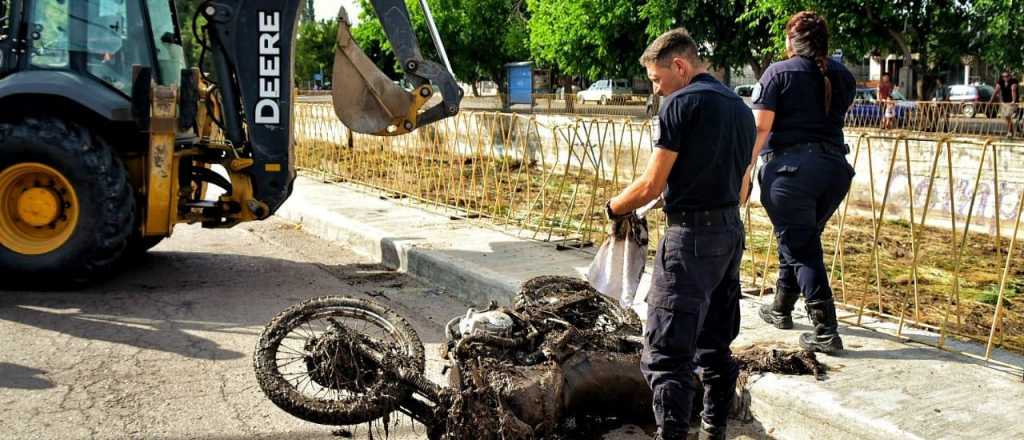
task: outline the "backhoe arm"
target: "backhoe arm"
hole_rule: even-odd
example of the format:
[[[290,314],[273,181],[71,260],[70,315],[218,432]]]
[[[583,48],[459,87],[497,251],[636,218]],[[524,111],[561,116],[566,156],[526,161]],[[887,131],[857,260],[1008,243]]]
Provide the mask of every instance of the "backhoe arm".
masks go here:
[[[251,193],[242,209],[253,213],[256,218],[263,218],[273,213],[288,198],[295,175],[293,159],[293,89],[294,53],[297,19],[303,0],[209,0],[200,5],[198,12],[206,18],[204,48],[212,58],[214,71],[207,81],[214,83],[220,110],[219,122],[233,153],[243,159],[244,169],[231,171],[249,176]],[[373,0],[373,5],[406,75],[406,80],[416,88],[411,93],[400,87],[380,71],[353,41],[348,20],[343,10],[340,14],[332,96],[336,114],[346,126],[356,132],[383,135],[401,134],[458,113],[462,93],[449,69],[422,57],[404,2],[400,0]],[[444,100],[425,111],[419,111],[433,94],[431,83],[438,86]],[[425,2],[421,3],[425,10],[438,52],[445,56]],[[232,175],[232,191],[246,191],[245,185],[236,185]]]
[[[405,79],[414,88],[411,94],[396,84],[379,70],[354,42],[350,29],[350,23],[343,10],[339,15],[338,41],[333,74],[333,98],[336,113],[346,126],[357,132],[382,135],[397,135],[457,114],[463,93],[449,69],[423,57],[403,0],[372,0],[373,6],[395,54],[406,75]],[[447,64],[447,57],[426,3],[421,1],[437,51]],[[421,113],[420,108],[433,94],[432,84],[436,85],[444,99]]]

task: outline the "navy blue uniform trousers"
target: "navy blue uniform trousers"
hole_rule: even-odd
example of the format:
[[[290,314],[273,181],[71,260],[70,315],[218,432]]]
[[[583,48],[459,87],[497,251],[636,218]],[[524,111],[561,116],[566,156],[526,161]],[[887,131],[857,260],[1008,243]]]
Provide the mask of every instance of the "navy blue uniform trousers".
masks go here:
[[[777,155],[760,169],[760,199],[772,222],[778,245],[779,266],[778,289],[788,291],[800,291],[807,301],[827,300],[833,297],[824,263],[821,236],[825,226],[849,191],[854,171],[843,155],[811,150],[805,147],[793,147],[784,154]]]
[[[699,221],[694,224],[669,226],[658,248],[650,292],[647,299],[648,309],[641,363],[642,372],[653,391],[653,408],[656,421],[665,438],[685,438],[688,428],[695,395],[699,391],[695,368],[699,366],[703,387],[704,403],[703,420],[711,425],[724,427],[731,403],[739,370],[731,355],[730,345],[739,332],[740,266],[744,243],[744,230],[737,208],[711,212],[722,222],[713,226],[705,226]]]

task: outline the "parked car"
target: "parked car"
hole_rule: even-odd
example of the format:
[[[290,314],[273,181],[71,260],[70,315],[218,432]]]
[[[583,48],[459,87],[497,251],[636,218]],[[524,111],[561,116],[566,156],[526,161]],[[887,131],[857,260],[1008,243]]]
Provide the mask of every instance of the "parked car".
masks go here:
[[[755,84],[746,84],[744,85],[739,85],[733,88],[735,93],[742,98],[748,98],[752,97],[753,91]]]
[[[883,105],[878,101],[878,88],[857,88],[854,101],[847,113],[847,120],[856,125],[875,124],[881,120],[883,115]],[[891,97],[894,107],[894,119],[897,125],[910,121],[916,109],[916,103],[907,100],[899,91],[893,90]]]
[[[962,114],[967,117],[972,118],[979,113],[984,113],[987,117],[992,118],[996,116],[998,111],[998,105],[988,104],[992,97],[995,91],[993,87],[981,84],[973,85],[956,85],[948,86],[949,101],[960,103],[957,109]]]
[[[624,79],[618,79],[612,80],[604,79],[593,83],[589,88],[578,93],[577,99],[583,103],[590,102],[597,102],[603,105],[610,103],[622,103],[629,99],[632,93],[632,88],[630,82]]]

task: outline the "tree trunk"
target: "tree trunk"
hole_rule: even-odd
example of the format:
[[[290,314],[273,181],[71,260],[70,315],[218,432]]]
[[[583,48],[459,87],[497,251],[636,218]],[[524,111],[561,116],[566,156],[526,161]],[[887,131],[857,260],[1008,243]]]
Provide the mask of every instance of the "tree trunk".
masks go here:
[[[748,63],[754,72],[759,81],[769,64],[767,62],[763,62],[756,57],[752,55],[749,60]]]
[[[478,81],[472,81],[470,82],[471,86],[471,90],[472,94],[475,98],[480,96],[477,85],[478,85]]]
[[[571,76],[563,76],[562,78],[563,96],[565,103],[566,112],[572,114],[575,110],[575,94],[573,94],[573,82]]]

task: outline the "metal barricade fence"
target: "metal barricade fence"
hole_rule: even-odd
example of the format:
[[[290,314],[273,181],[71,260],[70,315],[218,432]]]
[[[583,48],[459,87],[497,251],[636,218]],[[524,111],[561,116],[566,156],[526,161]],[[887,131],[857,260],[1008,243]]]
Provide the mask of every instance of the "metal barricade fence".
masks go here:
[[[946,138],[908,137],[860,130],[848,132],[852,150],[848,159],[858,172],[849,195],[822,234],[826,258],[837,300],[846,311],[842,319],[860,326],[867,316],[891,321],[893,335],[1001,363],[997,348],[1024,354],[1024,267],[1020,267],[1018,236],[1024,197],[1024,144]],[[467,112],[404,136],[384,138],[349,133],[334,116],[329,105],[299,104],[296,113],[296,157],[298,167],[317,176],[353,182],[450,210],[465,218],[476,218],[569,249],[599,244],[606,238],[602,204],[644,170],[653,147],[650,121],[482,112]],[[746,206],[747,248],[742,269],[745,285],[755,286],[754,295],[763,295],[774,287],[777,264],[775,236],[754,188],[751,205]],[[651,215],[651,255],[665,225],[660,210]],[[982,353],[963,351],[954,339],[975,340],[985,345]],[[927,336],[909,328],[929,330]]]
[[[846,127],[873,129],[890,132],[914,132],[922,135],[945,136],[945,135],[994,137],[1007,135],[1009,131],[1002,105],[997,103],[975,102],[891,101],[884,102],[856,100],[846,114]],[[1024,124],[1024,113],[1019,109],[1009,114],[1010,123],[1016,126],[1019,138]]]

